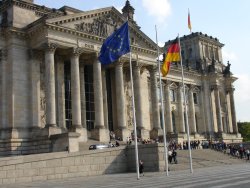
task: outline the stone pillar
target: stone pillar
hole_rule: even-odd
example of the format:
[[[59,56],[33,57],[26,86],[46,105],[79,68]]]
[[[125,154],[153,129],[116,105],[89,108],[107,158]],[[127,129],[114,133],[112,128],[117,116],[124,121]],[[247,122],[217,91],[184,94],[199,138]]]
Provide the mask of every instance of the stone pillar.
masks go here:
[[[238,129],[236,115],[235,107],[234,96],[234,90],[236,89],[232,88],[229,90],[230,99],[231,111],[232,121],[233,129],[233,133],[239,134]]]
[[[222,121],[221,110],[220,99],[220,95],[219,88],[216,84],[213,88],[214,88],[215,103],[216,107],[216,118],[217,120],[218,132],[221,133],[223,132]]]
[[[70,130],[70,131],[79,133],[80,135],[78,139],[79,141],[83,142],[87,141],[87,133],[86,129],[82,127],[81,114],[81,100],[80,95],[81,97],[80,80],[80,74],[79,61],[79,57],[82,52],[82,49],[78,48],[73,48],[73,50],[71,56],[71,96],[72,116],[72,127]]]
[[[151,88],[151,93],[152,111],[153,125],[153,129],[151,132],[151,138],[154,139],[158,138],[158,137],[163,135],[163,131],[161,127],[160,117],[159,104],[159,100],[157,92],[158,91],[157,82],[157,75],[158,71],[157,67],[151,67],[150,70]],[[163,126],[165,126],[164,124]]]
[[[194,98],[193,97],[193,90],[192,86],[189,90],[189,109],[190,115],[189,113],[190,117],[190,133],[194,134],[197,133],[196,125],[195,114]]]
[[[30,65],[31,83],[31,94],[32,92],[31,99],[31,112],[30,112],[32,119],[31,127],[33,128],[37,128],[41,127],[40,107],[40,84],[40,65],[43,60],[44,55],[42,52],[42,51],[35,50],[31,50],[29,51],[30,59]]]
[[[212,118],[212,114],[211,97],[211,91],[209,87],[205,76],[203,79],[201,94],[202,100],[202,112],[204,120],[204,127],[205,131],[208,131],[209,137],[210,139],[213,134],[214,130],[214,127]]]
[[[138,63],[137,62],[133,62],[133,70],[134,88],[135,105],[136,119],[137,129],[138,129],[137,133],[139,138],[145,139],[149,138],[149,131],[146,130],[143,124],[143,119],[142,102],[142,96],[140,72],[140,67]]]
[[[0,52],[0,129],[2,130],[7,128],[8,127],[8,123],[7,121],[8,117],[7,100],[7,63],[7,50],[5,49],[1,49]],[[4,131],[0,131],[1,132],[1,136],[0,139],[5,139],[7,136]]]
[[[56,115],[55,96],[55,78],[54,59],[54,54],[56,49],[56,45],[51,43],[48,43],[45,52],[45,86],[46,106],[46,127],[56,127]]]
[[[57,119],[57,124],[61,129],[66,131],[65,113],[65,89],[64,72],[64,62],[62,57],[58,56],[56,56],[56,95]]]
[[[165,86],[165,94],[166,106],[165,104],[166,111],[165,109],[166,113],[165,119],[166,123],[167,133],[171,134],[174,133],[173,129],[172,118],[171,103],[170,94],[170,90],[169,86],[170,84],[168,81]]]
[[[71,96],[72,114],[72,125],[73,130],[76,128],[80,128],[82,127],[81,118],[81,109],[80,90],[80,76],[79,71],[79,56],[81,52],[80,52],[79,48],[74,48],[71,57]]]
[[[184,102],[183,95],[183,86],[182,88],[181,83],[179,83],[178,92],[178,110],[179,114],[178,112],[179,118],[179,128],[178,132],[183,133],[185,133],[185,129],[184,116],[184,111],[183,106]],[[187,116],[186,118],[188,118]]]
[[[97,55],[96,55],[93,63],[93,67],[94,83],[94,91],[95,109],[95,128],[92,133],[92,136],[93,138],[103,142],[107,142],[109,139],[109,133],[107,129],[105,128],[104,123],[103,99],[102,80],[101,64],[98,60]]]
[[[126,118],[126,109],[125,100],[124,89],[123,70],[123,65],[121,62],[117,62],[115,68],[115,76],[116,98],[116,102],[117,108],[116,106],[117,112],[117,117],[118,129],[119,129],[118,133],[117,133],[120,138],[122,138],[123,141],[125,141],[127,137],[131,136],[130,135],[129,131],[128,131],[126,123],[127,123]]]
[[[85,78],[84,69],[84,65],[80,65],[80,88],[81,94],[80,99],[81,97],[81,117],[82,127],[86,129],[86,104],[85,89]]]
[[[109,119],[108,115],[109,117],[108,106],[107,91],[107,83],[106,72],[107,74],[106,70],[103,70],[101,71],[102,75],[102,86],[103,100],[103,104],[104,120],[104,126],[108,131],[109,129]]]
[[[227,115],[226,118],[227,116],[228,128],[228,133],[233,133],[233,129],[232,118],[231,106],[230,97],[230,92],[229,90],[231,89],[227,89],[226,94],[226,111]]]

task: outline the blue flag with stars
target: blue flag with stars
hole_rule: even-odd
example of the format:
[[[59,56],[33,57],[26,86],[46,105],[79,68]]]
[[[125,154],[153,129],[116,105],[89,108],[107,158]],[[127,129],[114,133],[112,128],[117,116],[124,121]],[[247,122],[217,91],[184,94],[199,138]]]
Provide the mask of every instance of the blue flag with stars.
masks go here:
[[[121,27],[112,33],[104,42],[101,48],[100,54],[99,56],[99,60],[101,63],[102,64],[106,65],[111,63],[115,61],[121,57],[123,55],[129,52],[130,52],[129,32],[128,31],[128,22],[125,22]]]

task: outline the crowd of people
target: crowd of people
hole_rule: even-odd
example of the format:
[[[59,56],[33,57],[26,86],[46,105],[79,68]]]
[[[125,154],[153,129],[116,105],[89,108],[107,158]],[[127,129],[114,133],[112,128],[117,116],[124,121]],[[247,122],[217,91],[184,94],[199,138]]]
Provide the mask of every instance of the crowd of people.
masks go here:
[[[214,142],[211,144],[211,148],[215,150],[220,151],[228,155],[230,155],[234,157],[236,157],[240,159],[244,159],[249,160],[250,154],[250,146],[245,146],[241,143],[235,144],[228,144],[224,142]]]

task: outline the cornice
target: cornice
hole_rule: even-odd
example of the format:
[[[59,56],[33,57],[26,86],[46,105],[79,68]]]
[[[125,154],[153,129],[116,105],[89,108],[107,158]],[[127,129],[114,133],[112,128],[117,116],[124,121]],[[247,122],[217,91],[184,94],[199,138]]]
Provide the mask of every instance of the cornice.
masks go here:
[[[25,39],[29,37],[28,36],[27,33],[19,29],[20,28],[10,27],[12,28],[7,28],[2,31],[2,35],[4,35],[6,37],[13,35],[16,35],[17,36]]]
[[[100,44],[100,45],[104,42],[105,38],[94,35],[89,34],[78,31],[74,29],[68,28],[61,26],[56,25],[48,23],[45,23],[44,28],[45,27],[50,30],[52,30],[65,33],[76,36],[81,37],[87,39],[93,40]],[[144,48],[139,47],[137,46],[131,45],[131,51],[135,53],[138,52],[143,54],[147,54],[157,56],[157,51],[152,50]],[[42,30],[40,29],[44,27],[42,27],[37,27],[37,30]],[[32,30],[33,31],[29,33],[31,34],[34,34],[35,30]]]
[[[30,10],[35,12],[38,16],[42,16],[46,15],[50,13],[54,13],[54,14],[59,16],[60,15],[64,15],[64,12],[61,11],[56,9],[52,9],[44,6],[36,5],[38,4],[29,3],[24,1],[14,0],[5,0],[1,6],[0,8],[0,12],[1,12],[11,6],[15,6],[20,7],[24,9]]]

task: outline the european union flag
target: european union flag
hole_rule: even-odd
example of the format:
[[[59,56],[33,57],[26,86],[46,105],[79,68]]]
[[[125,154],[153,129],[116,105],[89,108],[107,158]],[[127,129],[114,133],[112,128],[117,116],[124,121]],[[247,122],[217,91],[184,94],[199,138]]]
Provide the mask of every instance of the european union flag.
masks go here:
[[[120,57],[125,54],[129,52],[130,52],[129,31],[128,33],[128,22],[125,22],[124,24],[105,40],[101,48],[100,54],[99,57],[99,61],[103,64],[109,64],[115,61]]]

